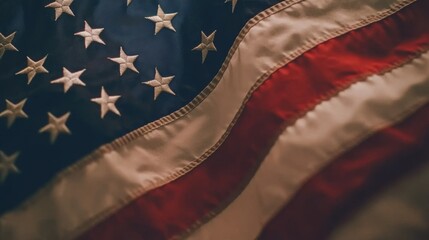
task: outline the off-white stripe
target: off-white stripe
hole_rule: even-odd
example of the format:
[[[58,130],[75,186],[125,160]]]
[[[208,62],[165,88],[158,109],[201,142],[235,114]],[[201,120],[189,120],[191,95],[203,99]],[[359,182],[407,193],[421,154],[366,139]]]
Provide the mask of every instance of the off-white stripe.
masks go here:
[[[350,0],[346,1],[326,0],[307,0],[270,16],[256,24],[247,34],[231,59],[230,64],[216,88],[203,102],[187,115],[171,123],[139,137],[134,141],[120,147],[113,151],[102,154],[78,169],[71,169],[63,173],[51,184],[40,192],[23,206],[5,215],[0,218],[0,239],[4,236],[8,239],[36,239],[36,235],[42,238],[47,236],[51,239],[65,239],[80,232],[150,189],[163,185],[186,173],[206,158],[225,138],[249,93],[271,73],[278,68],[319,43],[351,30],[381,19],[398,10],[414,0]],[[25,228],[21,223],[26,222]]]
[[[404,66],[381,76],[372,76],[364,82],[356,83],[336,97],[319,105],[312,111],[284,131],[245,190],[221,213],[194,233],[189,239],[202,240],[210,239],[239,240],[255,239],[269,219],[282,208],[306,180],[342,153],[365,139],[371,134],[404,118],[429,101],[429,53],[425,53],[423,56]]]

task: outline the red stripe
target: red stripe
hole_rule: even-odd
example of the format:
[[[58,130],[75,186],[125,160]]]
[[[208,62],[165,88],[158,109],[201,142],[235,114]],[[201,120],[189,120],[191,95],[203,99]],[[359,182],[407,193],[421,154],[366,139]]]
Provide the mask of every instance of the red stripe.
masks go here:
[[[330,232],[344,217],[358,206],[371,194],[379,191],[380,187],[386,185],[396,177],[404,174],[410,169],[429,160],[429,104],[409,119],[397,126],[388,128],[376,134],[335,161],[329,166],[308,181],[295,196],[266,227],[259,239],[266,239],[311,240],[318,239],[322,240],[327,238]]]
[[[145,194],[85,234],[81,239],[167,239],[185,232],[197,224],[214,211],[222,207],[238,193],[259,165],[277,137],[282,131],[287,123],[291,122],[323,100],[331,96],[360,78],[383,70],[414,55],[417,49],[429,42],[429,17],[423,9],[428,9],[427,0],[404,9],[394,16],[320,45],[292,63],[278,70],[252,95],[237,123],[226,140],[216,152],[194,170],[175,181]]]

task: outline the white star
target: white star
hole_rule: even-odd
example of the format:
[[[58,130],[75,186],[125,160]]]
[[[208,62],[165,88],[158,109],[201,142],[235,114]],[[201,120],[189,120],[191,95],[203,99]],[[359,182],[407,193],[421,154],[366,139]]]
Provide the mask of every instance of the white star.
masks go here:
[[[143,84],[150,85],[148,86],[154,87],[154,99],[155,101],[161,92],[165,92],[175,95],[175,94],[169,85],[174,78],[176,76],[162,77],[160,74],[157,68],[155,68],[155,78],[152,80],[147,82],[143,82]]]
[[[28,116],[23,110],[25,104],[27,100],[28,99],[25,99],[16,104],[13,103],[8,100],[6,100],[6,110],[0,113],[0,117],[7,117],[7,126],[10,127],[12,126],[16,119],[17,118],[28,118]]]
[[[89,24],[85,21],[85,26],[84,31],[78,32],[74,34],[77,35],[84,37],[85,41],[85,48],[89,48],[88,47],[93,41],[106,45],[104,41],[99,36],[104,29],[105,28],[102,28],[92,29]]]
[[[127,6],[131,4],[132,0],[127,0]]]
[[[75,16],[73,12],[70,7],[74,0],[55,0],[55,1],[45,6],[46,7],[54,8],[55,10],[55,21],[63,14],[61,13],[66,13],[72,16]]]
[[[117,58],[107,58],[119,64],[120,70],[120,75],[122,76],[124,72],[128,69],[130,69],[135,72],[138,73],[140,72],[135,68],[134,63],[135,61],[138,57],[138,55],[129,56],[124,52],[122,47],[120,47],[120,56]]]
[[[214,40],[216,32],[217,31],[214,31],[207,37],[205,33],[203,32],[201,32],[201,37],[202,41],[199,45],[192,49],[193,50],[197,50],[202,52],[202,63],[204,63],[208,53],[208,51],[217,51],[217,50],[214,44]]]
[[[13,40],[15,36],[16,32],[15,32],[5,37],[1,32],[0,35],[0,60],[4,54],[6,50],[14,51],[18,51],[18,50],[12,43]]]
[[[80,77],[86,69],[81,70],[73,73],[68,70],[69,69],[63,68],[63,77],[59,78],[50,82],[53,84],[56,83],[63,83],[64,85],[64,92],[66,93],[73,85],[77,85],[86,86],[86,84],[85,83],[81,81]]]
[[[171,22],[173,18],[177,15],[177,11],[176,13],[173,13],[165,14],[159,4],[158,6],[157,15],[148,17],[145,18],[154,22],[155,22],[155,35],[162,29],[165,27],[173,31],[176,31]]]
[[[48,132],[50,133],[50,140],[52,144],[55,143],[55,142],[57,138],[60,133],[68,134],[72,134],[66,125],[66,123],[70,115],[70,112],[67,113],[60,117],[55,117],[52,113],[48,112],[49,123],[45,126],[39,130],[39,133]]]
[[[33,61],[31,58],[27,57],[27,64],[28,66],[22,70],[16,73],[16,75],[21,74],[27,74],[28,82],[28,84],[30,84],[37,73],[49,73],[47,69],[43,66],[47,58],[47,54],[45,57],[38,61]]]
[[[0,151],[0,183],[5,181],[9,173],[10,172],[19,173],[19,170],[15,164],[15,162],[19,155],[19,152],[17,152],[11,155],[12,156],[8,156],[2,151]]]
[[[238,0],[226,0],[225,3],[233,1],[232,2],[232,12],[234,12],[235,8],[236,5]]]
[[[109,96],[106,92],[104,88],[105,87],[102,87],[101,92],[101,97],[99,98],[94,98],[90,100],[100,105],[101,107],[101,118],[103,119],[107,112],[111,111],[120,116],[121,116],[120,112],[119,111],[116,107],[115,104],[117,100],[121,97],[120,95],[114,96]]]

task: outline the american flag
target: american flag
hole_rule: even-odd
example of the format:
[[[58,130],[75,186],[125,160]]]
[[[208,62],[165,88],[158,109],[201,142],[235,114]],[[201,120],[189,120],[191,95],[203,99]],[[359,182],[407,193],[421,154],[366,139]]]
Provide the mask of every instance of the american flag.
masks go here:
[[[293,240],[334,239],[429,239],[428,181],[429,169],[429,1],[425,0],[175,0],[20,0],[2,0],[0,4],[0,240],[70,239],[95,240],[184,239],[206,240],[288,239]]]

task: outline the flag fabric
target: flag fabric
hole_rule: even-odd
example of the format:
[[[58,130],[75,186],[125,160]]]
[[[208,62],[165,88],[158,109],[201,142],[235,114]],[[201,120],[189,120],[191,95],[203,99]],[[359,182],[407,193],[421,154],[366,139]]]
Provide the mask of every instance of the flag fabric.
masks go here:
[[[107,239],[234,239],[310,239],[425,239],[429,237],[429,210],[424,202],[429,200],[426,189],[429,134],[429,2],[425,0],[254,0],[206,1],[80,0],[6,1],[0,3],[0,239]]]

